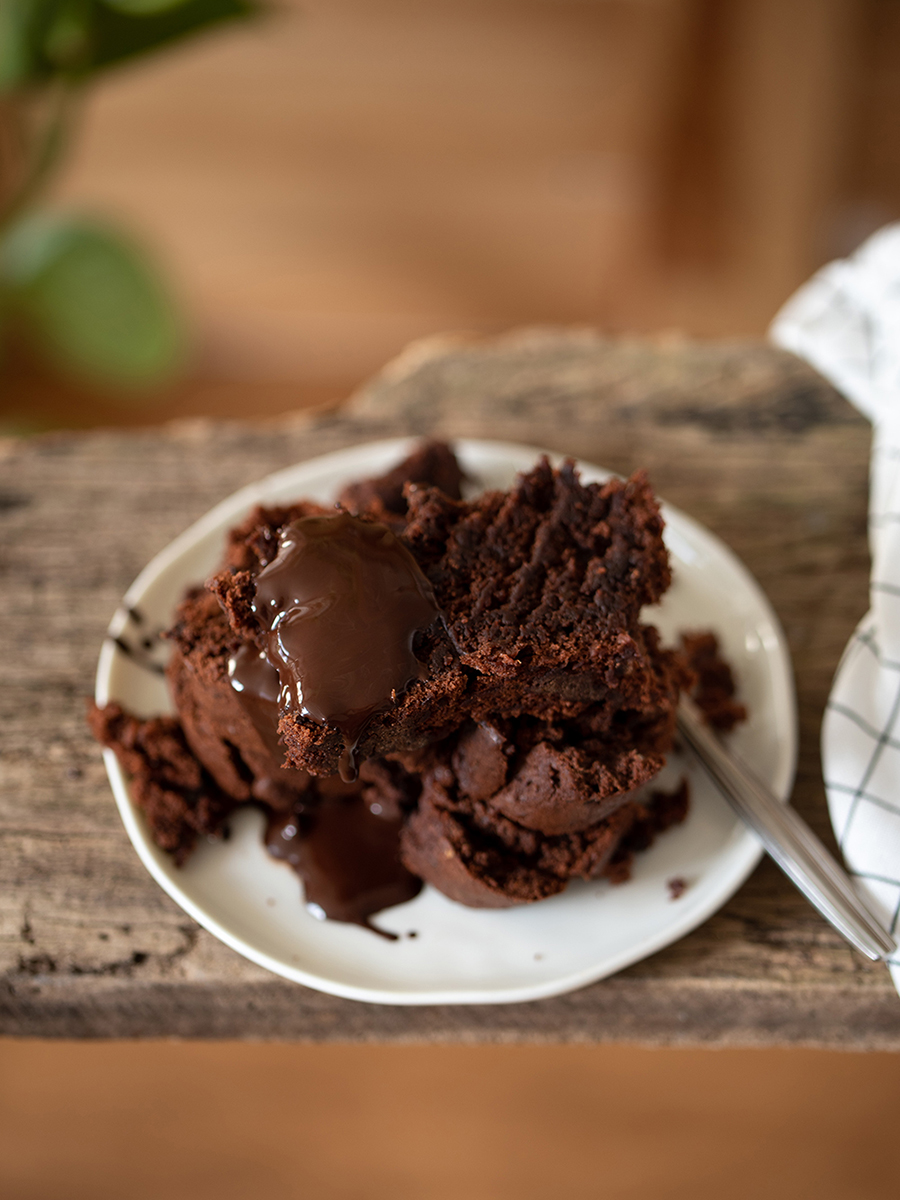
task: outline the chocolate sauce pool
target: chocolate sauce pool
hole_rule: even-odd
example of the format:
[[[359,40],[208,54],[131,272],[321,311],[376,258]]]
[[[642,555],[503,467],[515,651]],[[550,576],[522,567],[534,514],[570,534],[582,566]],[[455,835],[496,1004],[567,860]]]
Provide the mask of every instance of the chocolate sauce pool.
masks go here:
[[[273,857],[287,862],[303,879],[307,908],[316,916],[362,925],[392,940],[396,936],[371,925],[369,918],[382,909],[411,900],[421,890],[422,881],[405,869],[399,858],[399,837],[403,820],[374,815],[357,791],[349,794],[325,796],[317,807],[308,812],[273,813],[269,818],[265,838],[266,848]]]
[[[277,669],[280,681],[279,704],[341,731],[345,747],[339,766],[343,780],[356,778],[356,748],[367,723],[377,713],[390,707],[415,679],[423,677],[426,668],[413,656],[413,638],[440,616],[430,584],[407,549],[386,526],[343,513],[303,518],[282,529],[277,557],[257,576],[255,610],[266,637],[266,657]]]

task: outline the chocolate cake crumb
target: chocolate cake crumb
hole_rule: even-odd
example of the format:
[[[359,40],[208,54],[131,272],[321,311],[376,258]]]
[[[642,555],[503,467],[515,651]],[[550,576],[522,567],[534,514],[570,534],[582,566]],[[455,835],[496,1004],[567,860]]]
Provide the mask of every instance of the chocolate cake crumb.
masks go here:
[[[692,693],[694,701],[703,713],[708,724],[716,729],[727,732],[747,717],[746,706],[734,700],[736,688],[731,668],[721,656],[718,641],[714,633],[704,631],[693,633],[681,633],[681,644],[687,663],[698,679]]]
[[[659,790],[652,791],[647,802],[640,805],[635,821],[622,840],[614,855],[606,874],[613,884],[626,883],[630,878],[635,855],[649,849],[659,835],[675,825],[682,823],[686,819],[690,805],[690,791],[687,779],[683,777],[678,787],[670,792]]]
[[[461,500],[461,484],[464,478],[463,472],[449,444],[439,441],[426,441],[417,446],[413,453],[383,475],[351,484],[340,494],[339,503],[353,513],[369,516],[390,525],[396,517],[405,518],[408,510],[407,485],[435,487],[452,499]]]
[[[674,901],[680,898],[690,886],[683,877],[677,876],[667,880],[667,885],[670,895],[670,900]]]

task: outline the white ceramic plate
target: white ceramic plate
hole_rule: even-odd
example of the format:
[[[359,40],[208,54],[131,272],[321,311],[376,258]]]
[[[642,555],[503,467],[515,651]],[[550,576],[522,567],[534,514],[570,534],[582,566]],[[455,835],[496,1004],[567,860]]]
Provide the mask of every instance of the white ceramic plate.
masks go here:
[[[562,993],[607,976],[680,938],[714,913],[748,876],[763,852],[699,770],[688,762],[670,762],[667,772],[689,774],[692,800],[689,818],[637,858],[631,882],[615,887],[603,882],[572,884],[562,896],[512,910],[475,910],[454,903],[428,886],[415,900],[377,914],[376,923],[401,936],[393,943],[356,926],[317,920],[305,911],[296,874],[267,855],[261,843],[262,816],[251,809],[238,812],[229,841],[201,845],[181,869],[151,842],[143,817],[130,799],[128,782],[110,750],[105,752],[106,767],[127,832],[149,872],[179,905],[209,931],[249,959],[289,979],[342,997],[394,1004],[493,1003],[521,1001]],[[714,628],[737,675],[751,718],[733,735],[735,747],[785,800],[793,782],[797,734],[791,667],[784,638],[770,604],[746,569],[718,539],[683,514],[666,506],[666,539],[673,562],[674,582],[662,605],[646,613],[670,640],[681,629]],[[134,662],[111,640],[118,635],[138,642],[150,627],[166,627],[186,586],[205,580],[218,566],[225,534],[255,503],[276,503],[302,497],[330,503],[347,481],[383,472],[407,454],[414,441],[398,439],[355,447],[290,467],[234,494],[186,531],[146,567],[124,597],[99,658],[96,695],[99,705],[113,699],[143,717],[172,710],[163,679]],[[474,495],[488,487],[509,487],[516,472],[531,467],[540,450],[484,440],[455,443]],[[604,480],[609,473],[580,463],[584,480]],[[673,877],[686,881],[688,889],[675,901],[667,884]],[[139,627],[128,614],[132,607],[144,615]]]

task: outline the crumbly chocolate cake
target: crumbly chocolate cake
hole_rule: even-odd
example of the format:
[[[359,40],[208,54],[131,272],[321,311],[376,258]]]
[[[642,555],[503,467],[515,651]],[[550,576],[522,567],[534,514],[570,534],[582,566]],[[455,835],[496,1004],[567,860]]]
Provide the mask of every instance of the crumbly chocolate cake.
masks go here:
[[[132,798],[146,815],[156,844],[173,855],[177,863],[183,863],[192,849],[197,837],[217,835],[238,799],[220,788],[187,743],[180,720],[166,716],[143,720],[126,713],[118,704],[110,703],[102,709],[91,703],[88,710],[88,722],[95,738],[102,744],[113,749],[123,768],[130,776]]]
[[[339,504],[350,512],[390,524],[398,517],[404,524],[408,509],[406,485],[411,484],[435,487],[451,499],[460,500],[464,475],[454,454],[446,442],[426,441],[419,445],[411,455],[382,476],[356,482],[344,489],[339,498]]]
[[[599,737],[592,728],[589,714],[578,720],[564,723],[540,722],[532,718],[509,719],[492,724],[471,724],[444,745],[440,760],[430,768],[464,800],[479,803],[532,831],[552,836],[583,830],[608,816],[657,775],[672,744],[671,720],[645,722],[630,716]]]
[[[506,818],[481,802],[467,802],[433,774],[427,775],[417,807],[405,825],[401,836],[402,858],[408,869],[460,903],[476,907],[503,908],[544,899],[562,891],[572,878],[595,879],[602,876],[622,838],[634,822],[636,806],[628,802],[605,819],[581,831],[558,835],[541,835]]]
[[[407,768],[421,779],[422,793],[402,832],[402,857],[409,869],[457,901],[477,906],[504,907],[540,899],[562,890],[571,878],[597,878],[606,873],[624,838],[653,820],[652,811],[662,806],[665,794],[646,787],[661,769],[672,744],[674,719],[643,721],[633,716],[598,738],[589,716],[559,725],[528,718],[469,725],[437,747],[404,759]],[[657,832],[684,818],[687,792],[680,818],[674,811],[658,825]]]
[[[228,537],[223,569],[205,589],[191,589],[177,610],[167,677],[179,717],[140,722],[113,704],[90,715],[95,737],[116,751],[133,780],[133,794],[159,844],[183,860],[198,835],[215,835],[238,804],[255,804],[267,811],[267,848],[299,871],[315,914],[367,924],[370,914],[414,895],[423,879],[463,903],[497,908],[556,894],[573,878],[627,878],[631,856],[687,812],[686,786],[670,797],[650,789],[673,743],[678,693],[689,688],[714,723],[725,729],[744,715],[712,634],[688,634],[680,651],[662,648],[656,630],[640,622],[641,607],[660,598],[670,580],[659,509],[643,474],[601,485],[581,483],[571,463],[555,471],[544,458],[511,489],[464,502],[458,495],[462,474],[448,446],[430,442],[386,475],[345,489],[340,511],[307,502],[257,508]]]
[[[488,719],[497,713],[567,719],[592,706],[610,719],[623,706],[643,711],[671,709],[677,701],[679,681],[675,655],[660,649],[655,631],[639,624],[640,609],[659,599],[671,579],[658,506],[644,474],[600,484],[582,484],[571,462],[555,471],[544,458],[508,492],[489,492],[470,502],[452,500],[435,487],[407,484],[408,520],[401,537],[433,590],[440,617],[416,631],[412,650],[425,669],[388,707],[374,712],[361,730],[356,751],[360,759],[419,748],[470,719]],[[284,556],[283,539],[304,522],[290,520],[290,510],[259,510],[232,541],[226,570],[211,581],[238,638],[266,648],[257,602],[258,579]],[[335,774],[346,745],[339,728],[310,718],[294,706],[282,710],[280,732],[290,766],[317,774]]]
[[[542,835],[502,816],[488,803],[466,800],[448,779],[440,780],[437,772],[426,776],[422,794],[401,835],[401,857],[408,869],[455,901],[474,907],[503,908],[544,899],[562,891],[571,880],[607,878],[618,884],[628,880],[634,855],[648,848],[658,835],[687,817],[688,791],[685,780],[673,792],[645,791],[642,799],[626,799],[606,817],[582,829],[555,835]]]
[[[681,646],[686,663],[697,680],[693,690],[693,698],[711,727],[727,733],[747,717],[746,707],[734,700],[735,684],[731,667],[721,656],[717,639],[714,634],[708,631],[681,634]]]

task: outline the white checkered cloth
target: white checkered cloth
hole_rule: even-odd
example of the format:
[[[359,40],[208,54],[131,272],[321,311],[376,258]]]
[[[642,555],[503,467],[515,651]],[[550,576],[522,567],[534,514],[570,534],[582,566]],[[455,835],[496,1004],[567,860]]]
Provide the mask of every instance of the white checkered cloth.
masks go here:
[[[832,263],[820,271],[790,299],[774,320],[770,333],[774,341],[809,361],[874,423],[868,534],[872,565],[869,610],[845,650],[835,678],[822,729],[822,759],[831,820],[847,865],[860,882],[860,889],[895,934],[900,916],[900,225],[891,225],[869,239],[851,259]],[[900,991],[900,953],[890,960],[892,978]]]

